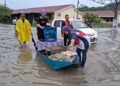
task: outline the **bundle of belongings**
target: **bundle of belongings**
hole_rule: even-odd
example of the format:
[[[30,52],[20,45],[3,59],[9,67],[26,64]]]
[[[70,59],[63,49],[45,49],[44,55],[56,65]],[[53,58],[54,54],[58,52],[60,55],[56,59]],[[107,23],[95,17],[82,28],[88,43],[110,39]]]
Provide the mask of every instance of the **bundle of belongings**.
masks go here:
[[[57,28],[55,27],[50,26],[46,26],[43,30],[44,30],[45,41],[48,42],[53,42],[57,40]]]
[[[56,27],[46,26],[43,30],[45,38],[44,40],[39,40],[36,42],[37,50],[40,51],[46,51],[44,52],[49,51],[53,54],[61,51],[63,50],[63,48],[64,44],[62,39],[57,39],[57,31]],[[56,51],[58,52],[55,52]]]
[[[55,47],[60,47],[65,46],[63,44],[63,40],[57,40],[53,42],[49,42],[45,41],[44,42],[42,41],[38,41],[37,40],[36,45],[38,49],[38,51],[45,50],[49,48],[49,49]]]
[[[49,58],[55,61],[65,61],[75,63],[75,62],[78,58],[78,56],[76,52],[72,51],[64,51],[60,53],[59,53],[49,56]]]

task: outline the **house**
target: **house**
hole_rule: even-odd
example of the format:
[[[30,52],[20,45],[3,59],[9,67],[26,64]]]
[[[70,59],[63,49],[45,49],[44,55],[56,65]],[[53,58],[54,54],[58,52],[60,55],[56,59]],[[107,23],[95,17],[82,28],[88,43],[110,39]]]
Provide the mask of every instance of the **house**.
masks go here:
[[[64,18],[67,13],[70,17],[70,19],[76,19],[77,18],[77,14],[78,12],[78,17],[82,22],[83,20],[83,14],[79,11],[77,10],[73,4],[68,4],[70,5],[66,5],[52,6],[43,7],[33,8],[21,9],[13,10],[12,15],[13,19],[15,16],[19,17],[21,13],[25,13],[26,15],[26,16],[30,22],[33,22],[33,20],[37,20],[39,18],[40,12],[41,9],[45,9],[47,11],[47,15],[50,21],[50,23],[51,23],[53,19],[64,19]]]
[[[113,21],[114,15],[113,11],[109,10],[103,10],[99,11],[84,11],[84,15],[86,13],[88,13],[96,15],[100,17],[102,22],[108,22],[108,23]],[[118,23],[120,23],[120,10],[118,10]]]

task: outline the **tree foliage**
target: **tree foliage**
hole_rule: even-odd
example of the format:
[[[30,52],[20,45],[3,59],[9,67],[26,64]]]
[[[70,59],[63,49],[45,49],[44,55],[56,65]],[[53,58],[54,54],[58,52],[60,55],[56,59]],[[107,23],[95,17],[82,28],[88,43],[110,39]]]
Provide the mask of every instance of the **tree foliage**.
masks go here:
[[[114,13],[114,19],[117,19],[117,15],[118,17],[117,13],[119,8],[120,2],[120,0],[91,0],[97,3],[106,5],[109,4],[108,7],[111,8],[111,9]],[[112,5],[110,5],[111,2]]]
[[[104,6],[98,7],[91,7],[85,6],[78,8],[80,11],[91,11],[104,10],[113,10],[111,8],[113,5],[113,3],[111,3]],[[118,10],[120,10],[120,3],[118,6]]]
[[[87,21],[91,21],[93,23],[98,23],[96,24],[100,23],[100,17],[97,16],[93,14],[86,13],[84,16],[84,20]]]
[[[1,23],[5,23],[8,22],[9,17],[11,16],[12,10],[8,8],[1,5],[0,6],[0,21]]]
[[[101,7],[93,7],[83,6],[85,7],[78,8],[78,10],[83,11],[94,11],[101,10],[105,10],[107,8]]]

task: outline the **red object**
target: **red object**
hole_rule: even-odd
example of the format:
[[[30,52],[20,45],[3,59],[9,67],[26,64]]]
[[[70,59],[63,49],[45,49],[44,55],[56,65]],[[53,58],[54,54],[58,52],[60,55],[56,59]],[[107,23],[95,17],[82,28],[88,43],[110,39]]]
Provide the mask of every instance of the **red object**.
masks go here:
[[[75,44],[79,44],[80,42],[79,38],[76,38],[75,41],[74,45]]]
[[[87,34],[81,31],[80,31],[79,35],[82,36],[86,36]]]
[[[69,26],[69,27],[73,28],[72,23],[69,21],[65,21],[65,25]]]
[[[86,36],[88,34],[84,34],[86,33],[80,31],[79,34],[79,36]],[[75,44],[79,44],[80,43],[80,39],[78,38],[76,38],[75,41],[74,45]]]

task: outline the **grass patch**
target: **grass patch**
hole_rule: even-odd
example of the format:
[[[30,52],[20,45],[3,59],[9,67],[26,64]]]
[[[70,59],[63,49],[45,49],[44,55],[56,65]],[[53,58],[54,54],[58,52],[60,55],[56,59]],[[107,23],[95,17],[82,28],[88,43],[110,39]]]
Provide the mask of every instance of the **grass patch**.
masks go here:
[[[112,24],[104,23],[101,23],[97,24],[93,24],[93,27],[96,28],[100,27],[101,28],[108,27],[112,27]]]

